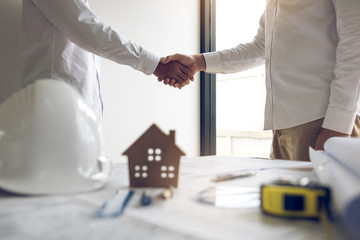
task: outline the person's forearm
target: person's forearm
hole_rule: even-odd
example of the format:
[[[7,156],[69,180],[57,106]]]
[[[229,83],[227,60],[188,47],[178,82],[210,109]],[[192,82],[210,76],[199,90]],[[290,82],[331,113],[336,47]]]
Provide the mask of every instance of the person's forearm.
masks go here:
[[[105,23],[101,22],[97,16],[91,11],[84,1],[66,0],[32,0],[49,21],[61,31],[67,38],[78,46],[101,57],[111,60],[119,64],[127,65],[148,75],[152,74],[159,62],[160,58],[151,52],[143,48],[134,42],[130,41],[123,35],[115,31]]]
[[[358,38],[360,35],[360,27],[359,25],[360,17],[359,13],[360,9],[360,1],[354,0],[347,1],[335,0],[333,2],[336,14],[336,22],[341,23],[337,25],[336,31],[338,35],[339,39],[336,50],[336,60],[335,65],[333,68],[334,74],[334,78],[331,83],[330,88],[329,103],[322,127],[349,134],[351,133],[357,112],[357,106],[360,94],[360,72],[359,68],[360,64],[360,42]]]

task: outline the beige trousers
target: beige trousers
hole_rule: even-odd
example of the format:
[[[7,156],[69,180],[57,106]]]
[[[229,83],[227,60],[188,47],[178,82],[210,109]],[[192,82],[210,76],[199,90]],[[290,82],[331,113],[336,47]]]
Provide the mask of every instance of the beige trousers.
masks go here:
[[[315,148],[315,144],[318,136],[320,133],[322,125],[324,118],[297,126],[285,129],[277,130],[273,130],[273,135],[272,148],[270,156],[273,159],[300,160],[303,161],[310,161],[309,156],[309,146]],[[351,137],[360,137],[360,119],[357,115],[355,122]]]

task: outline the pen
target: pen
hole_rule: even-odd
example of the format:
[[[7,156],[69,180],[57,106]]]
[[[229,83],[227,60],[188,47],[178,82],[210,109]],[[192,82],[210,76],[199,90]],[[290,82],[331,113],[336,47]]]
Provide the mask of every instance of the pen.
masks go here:
[[[246,177],[254,175],[258,172],[257,171],[252,169],[243,169],[245,170],[241,170],[218,175],[213,179],[211,180],[215,182],[226,181],[238,178]]]

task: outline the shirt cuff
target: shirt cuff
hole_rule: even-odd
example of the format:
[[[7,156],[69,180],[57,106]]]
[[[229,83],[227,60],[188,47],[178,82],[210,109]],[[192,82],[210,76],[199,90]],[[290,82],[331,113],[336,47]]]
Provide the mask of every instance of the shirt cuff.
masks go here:
[[[218,52],[210,52],[208,53],[203,53],[204,58],[206,63],[206,72],[211,73],[218,73],[222,72],[222,66],[220,56]]]
[[[357,114],[352,111],[335,108],[329,107],[326,114],[322,127],[328,129],[339,132],[347,134],[351,134],[352,131],[354,126],[355,120]]]
[[[150,75],[153,74],[158,65],[160,61],[160,57],[144,49],[143,49],[139,58],[139,60],[135,68],[135,69],[140,71],[146,74],[146,75]]]

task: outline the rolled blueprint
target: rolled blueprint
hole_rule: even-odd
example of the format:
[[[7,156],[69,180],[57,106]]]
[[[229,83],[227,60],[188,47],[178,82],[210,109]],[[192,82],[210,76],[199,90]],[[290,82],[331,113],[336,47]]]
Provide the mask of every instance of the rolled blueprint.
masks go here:
[[[330,186],[332,190],[332,199],[333,205],[336,211],[344,221],[345,225],[355,234],[360,237],[360,174],[357,168],[359,166],[360,156],[359,150],[360,148],[360,143],[359,139],[353,139],[350,144],[350,138],[332,138],[327,141],[325,145],[325,151],[316,151],[310,148],[310,157],[317,175],[322,184]]]
[[[337,137],[333,137],[326,141],[325,146],[325,151],[341,164],[348,170],[358,177],[360,182],[360,138],[351,138]]]

